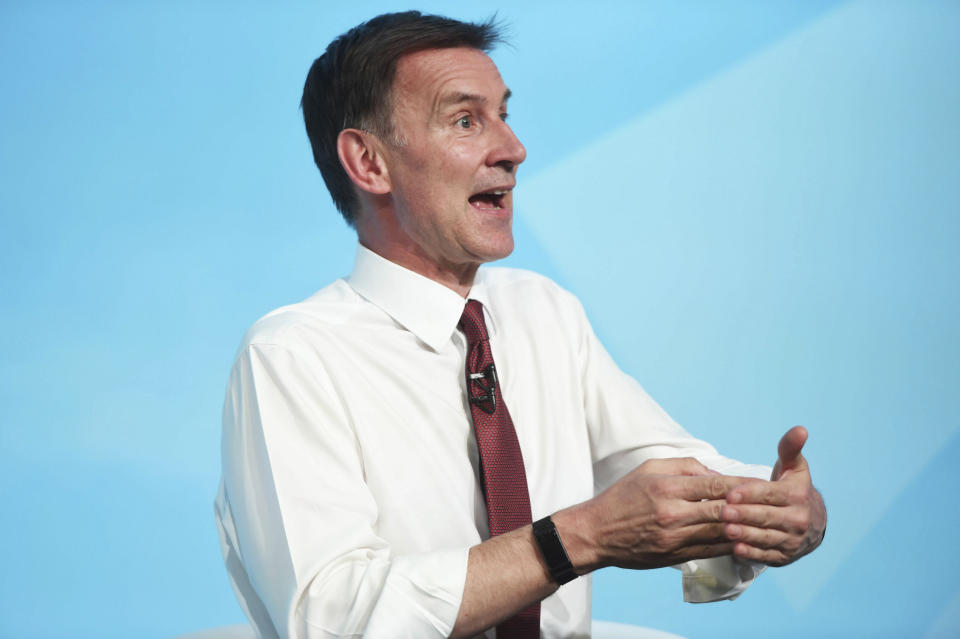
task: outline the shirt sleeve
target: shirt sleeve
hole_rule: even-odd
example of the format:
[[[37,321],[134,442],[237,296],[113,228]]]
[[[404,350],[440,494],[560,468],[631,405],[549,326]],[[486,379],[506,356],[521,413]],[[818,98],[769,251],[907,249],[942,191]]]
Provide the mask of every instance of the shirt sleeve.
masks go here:
[[[579,302],[575,300],[574,312],[577,317],[584,389],[584,399],[594,466],[595,491],[599,493],[645,461],[656,458],[693,457],[708,467],[720,473],[766,479],[770,477],[771,467],[743,463],[720,455],[712,445],[691,435],[671,418],[646,392],[637,381],[620,370],[594,333]],[[676,567],[681,570],[684,599],[689,602],[705,602],[737,598],[764,569],[763,565],[735,560],[731,555],[709,559],[687,562]]]
[[[223,481],[216,509],[223,551],[234,590],[262,637],[438,637],[450,634],[458,613],[466,577],[468,548],[441,550],[420,555],[396,555],[377,533],[378,508],[365,483],[361,450],[329,376],[319,362],[301,361],[288,347],[272,344],[253,344],[240,352],[232,371],[224,407],[222,449]]]

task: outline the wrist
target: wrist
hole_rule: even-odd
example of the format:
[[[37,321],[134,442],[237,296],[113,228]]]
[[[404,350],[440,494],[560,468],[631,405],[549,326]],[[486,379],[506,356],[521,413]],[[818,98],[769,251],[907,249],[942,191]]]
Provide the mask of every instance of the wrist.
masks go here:
[[[554,513],[551,518],[575,573],[579,575],[587,574],[603,566],[595,541],[596,537],[592,532],[590,516],[585,503],[574,506]]]
[[[535,541],[549,573],[551,580],[559,586],[564,585],[578,576],[567,554],[557,529],[549,515],[531,524]]]

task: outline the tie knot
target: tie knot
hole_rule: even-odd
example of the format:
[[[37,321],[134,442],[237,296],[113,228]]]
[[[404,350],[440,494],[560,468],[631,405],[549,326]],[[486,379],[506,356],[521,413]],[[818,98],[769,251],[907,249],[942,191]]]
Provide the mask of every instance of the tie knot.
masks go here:
[[[483,306],[479,301],[470,299],[466,304],[458,326],[464,333],[469,344],[473,344],[479,341],[488,339],[485,323],[483,317]]]

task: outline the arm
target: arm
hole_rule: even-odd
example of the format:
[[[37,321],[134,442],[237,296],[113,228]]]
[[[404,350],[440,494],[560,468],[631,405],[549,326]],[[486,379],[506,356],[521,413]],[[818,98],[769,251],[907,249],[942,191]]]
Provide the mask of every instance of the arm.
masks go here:
[[[703,601],[737,596],[761,569],[739,564],[732,559],[734,545],[740,546],[719,523],[725,504],[724,497],[744,487],[743,478],[719,477],[693,459],[668,459],[664,457],[693,456],[717,471],[768,478],[770,467],[745,465],[719,455],[712,446],[689,435],[662,411],[634,380],[621,372],[594,336],[578,303],[563,306],[564,310],[574,309],[564,323],[578,328],[570,337],[570,342],[580,346],[584,399],[600,496],[551,515],[578,575],[609,565],[631,568],[650,568],[685,563],[684,590],[688,600]],[[464,593],[453,636],[469,636],[495,624],[556,590],[534,541],[530,525],[471,548]],[[722,486],[737,485],[733,491],[722,492]],[[759,481],[754,487],[771,483]]]
[[[323,372],[283,346],[258,344],[244,350],[236,362],[224,412],[223,462],[227,545],[235,554],[250,587],[237,589],[248,611],[270,626],[264,636],[323,637],[351,635],[392,636],[402,629],[412,636],[472,635],[555,591],[528,526],[472,547],[401,556],[376,534],[377,506],[365,486],[363,463],[347,421]],[[638,568],[666,565],[691,557],[730,552],[730,542],[722,536],[719,498],[744,480],[714,476],[694,460],[649,462],[598,497],[555,514],[555,522],[578,572],[584,574],[607,564]]]
[[[781,439],[777,464],[770,481],[757,480],[744,483],[743,478],[717,475],[693,459],[664,459],[647,461],[594,499],[560,511],[552,516],[575,571],[582,575],[605,566],[646,569],[735,554],[738,558],[774,565],[787,564],[814,550],[822,540],[827,516],[821,497],[809,481],[809,472],[800,452],[807,435],[805,429],[795,427]],[[470,550],[466,586],[452,637],[467,637],[476,634],[555,592],[556,588],[534,540],[530,525],[481,543]]]
[[[597,338],[578,301],[571,297],[566,323],[570,328],[570,342],[578,345],[582,384],[584,391],[584,410],[589,431],[597,491],[602,490],[647,460],[662,458],[693,457],[712,470],[726,474],[762,478],[770,477],[770,467],[745,464],[721,455],[708,443],[694,437],[673,420],[646,392],[635,380],[620,369]],[[682,572],[683,599],[692,602],[704,602],[737,598],[763,570],[763,565],[737,563],[731,555],[687,562],[677,566]]]
[[[443,636],[449,633],[455,620],[466,573],[468,547],[452,548],[419,554],[398,554],[377,532],[378,506],[366,486],[362,458],[347,415],[336,397],[335,384],[302,348],[256,343],[241,351],[233,370],[224,409],[223,464],[226,524],[239,572],[231,571],[235,583],[248,581],[246,609],[263,611],[256,622],[263,636],[312,638],[360,635],[390,637],[403,628],[411,636]],[[246,593],[236,588],[242,601]]]
[[[732,487],[742,485],[743,478],[716,475],[691,458],[647,461],[595,498],[555,513],[552,517],[576,572],[581,575],[606,566],[640,569],[658,568],[693,559],[729,555],[733,544],[725,537],[720,517],[724,497]],[[534,602],[541,600],[556,590],[534,540],[531,526],[526,526],[471,548],[464,595],[452,637],[471,636],[498,623]]]

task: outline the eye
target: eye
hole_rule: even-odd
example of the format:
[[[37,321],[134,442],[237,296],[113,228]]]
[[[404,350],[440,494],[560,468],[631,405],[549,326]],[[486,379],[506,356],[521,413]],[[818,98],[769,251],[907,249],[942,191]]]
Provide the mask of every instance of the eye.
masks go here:
[[[473,120],[471,116],[464,116],[459,118],[457,122],[458,126],[463,129],[467,129],[471,128],[473,124]]]
[[[502,121],[507,121],[509,115],[507,112],[503,112],[499,116]]]

